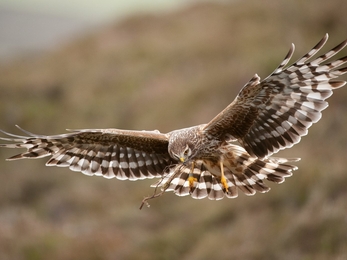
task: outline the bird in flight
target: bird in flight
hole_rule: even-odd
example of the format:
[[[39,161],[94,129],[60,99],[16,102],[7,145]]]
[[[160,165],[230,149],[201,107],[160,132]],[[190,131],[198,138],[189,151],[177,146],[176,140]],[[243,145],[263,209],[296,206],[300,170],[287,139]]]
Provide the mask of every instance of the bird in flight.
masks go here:
[[[274,153],[298,143],[302,136],[306,135],[310,126],[321,118],[321,112],[329,105],[325,100],[332,95],[332,91],[345,85],[345,81],[335,79],[347,72],[347,67],[339,67],[347,62],[347,56],[326,62],[342,50],[347,44],[347,39],[320,57],[313,57],[328,41],[328,33],[306,54],[292,65],[286,66],[294,53],[293,44],[281,64],[266,78],[261,80],[257,74],[243,87],[233,102],[208,123],[164,133],[157,131],[138,131],[114,129],[92,129],[72,130],[68,133],[50,136],[33,134],[18,127],[26,136],[17,135],[1,131],[6,136],[0,139],[7,142],[0,147],[11,148],[26,148],[25,152],[12,156],[7,160],[32,159],[50,156],[46,166],[68,167],[71,171],[78,171],[88,175],[93,175],[124,180],[132,180],[160,178],[152,187],[156,188],[152,196],[143,199],[141,207],[150,199],[157,197],[168,191],[173,191],[176,195],[183,196],[189,195],[196,199],[208,198],[214,200],[237,197],[239,189],[247,195],[254,195],[257,191],[262,193],[270,191],[264,180],[281,183],[298,168],[292,164],[300,159],[271,157]]]

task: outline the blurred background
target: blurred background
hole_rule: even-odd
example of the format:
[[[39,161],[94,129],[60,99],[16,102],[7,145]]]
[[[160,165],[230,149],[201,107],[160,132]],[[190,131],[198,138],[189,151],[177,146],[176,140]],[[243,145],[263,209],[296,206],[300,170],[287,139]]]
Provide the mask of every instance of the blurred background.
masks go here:
[[[9,132],[20,133],[15,124],[37,134],[63,134],[66,128],[109,128],[159,130],[163,132],[207,122],[232,101],[240,89],[255,73],[264,78],[282,61],[292,42],[296,45],[294,60],[302,56],[322,38],[325,33],[330,33],[330,39],[323,50],[328,50],[347,38],[347,4],[346,0],[286,1],[235,1],[110,1],[106,0],[90,2],[77,0],[39,1],[0,0],[0,128]],[[138,209],[144,196],[152,195],[151,180],[134,182],[85,176],[64,168],[49,168],[44,166],[45,160],[5,162],[6,158],[18,151],[0,149],[0,259],[261,259],[347,259],[347,173],[345,169],[347,150],[347,87],[338,90],[329,100],[331,105],[323,114],[322,120],[311,128],[308,136],[293,148],[279,153],[280,157],[301,157],[298,171],[282,185],[271,184],[271,192],[248,197],[242,194],[236,199],[219,201],[197,200],[168,193],[150,202],[151,208]],[[340,56],[347,55],[346,49]]]

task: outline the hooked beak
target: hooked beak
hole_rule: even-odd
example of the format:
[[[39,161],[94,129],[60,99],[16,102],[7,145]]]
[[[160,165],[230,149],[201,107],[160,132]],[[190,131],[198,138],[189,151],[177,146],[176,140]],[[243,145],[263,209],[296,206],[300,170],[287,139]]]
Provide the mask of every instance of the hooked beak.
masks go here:
[[[180,157],[180,161],[183,163],[185,160],[183,157]]]

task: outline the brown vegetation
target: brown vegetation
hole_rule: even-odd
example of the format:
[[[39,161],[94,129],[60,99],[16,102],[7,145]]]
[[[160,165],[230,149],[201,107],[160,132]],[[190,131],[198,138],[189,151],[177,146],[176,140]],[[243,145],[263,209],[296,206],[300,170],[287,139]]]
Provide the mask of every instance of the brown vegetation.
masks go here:
[[[44,160],[9,162],[3,161],[14,152],[0,149],[0,259],[243,259],[345,259],[347,255],[347,175],[346,166],[347,144],[347,87],[336,91],[330,100],[330,106],[323,114],[323,119],[309,131],[309,135],[292,149],[281,152],[281,156],[302,157],[298,171],[282,185],[272,185],[269,193],[248,197],[241,195],[238,199],[221,201],[195,200],[188,197],[181,198],[169,193],[151,202],[151,208],[137,210],[143,197],[154,192],[149,186],[153,181],[129,182],[92,178],[64,169],[43,167]],[[169,14],[137,16],[109,26],[40,58],[20,60],[0,69],[0,128],[17,133],[16,124],[37,134],[55,134],[64,132],[64,128],[93,128],[158,129],[163,132],[208,121],[231,101],[243,85],[257,72],[263,79],[274,69],[285,55],[293,41],[297,46],[295,59],[307,51],[327,32],[331,35],[325,51],[347,38],[347,4],[345,0],[323,1],[280,1],[234,1],[222,4],[202,4]]]

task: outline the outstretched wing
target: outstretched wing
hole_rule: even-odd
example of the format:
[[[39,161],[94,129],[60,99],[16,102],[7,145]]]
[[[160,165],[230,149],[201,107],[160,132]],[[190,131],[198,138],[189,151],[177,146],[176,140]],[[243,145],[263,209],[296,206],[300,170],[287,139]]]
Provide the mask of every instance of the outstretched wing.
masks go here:
[[[20,129],[29,136],[19,136],[0,131],[12,138],[0,138],[5,141],[14,142],[9,144],[0,144],[0,147],[13,148],[26,148],[27,151],[7,159],[12,160],[27,158],[39,158],[51,156],[50,160],[45,164],[49,166],[69,167],[72,171],[79,171],[87,175],[95,175],[110,178],[115,177],[122,180],[128,179],[133,180],[158,177],[162,176],[166,167],[172,163],[172,161],[168,153],[168,140],[166,135],[155,131],[132,131],[113,129],[93,129],[75,130],[71,133],[50,136],[36,135]]]
[[[285,148],[291,147],[300,141],[301,137],[307,134],[308,128],[321,118],[321,113],[329,104],[324,100],[331,96],[333,90],[345,85],[346,81],[331,80],[347,73],[347,67],[337,68],[347,62],[347,56],[325,64],[321,64],[341,51],[347,44],[347,39],[325,54],[314,59],[310,59],[325,45],[328,38],[327,33],[320,42],[310,51],[291,66],[285,67],[294,53],[294,44],[291,48],[284,60],[269,77],[260,82],[260,78],[256,75],[247,83],[233,102],[204,127],[205,133],[219,139],[230,140],[238,140],[245,148],[250,155],[262,158]]]

